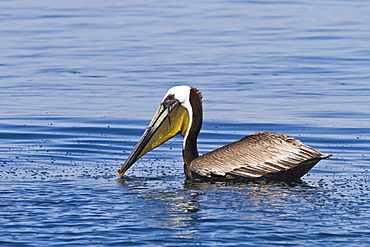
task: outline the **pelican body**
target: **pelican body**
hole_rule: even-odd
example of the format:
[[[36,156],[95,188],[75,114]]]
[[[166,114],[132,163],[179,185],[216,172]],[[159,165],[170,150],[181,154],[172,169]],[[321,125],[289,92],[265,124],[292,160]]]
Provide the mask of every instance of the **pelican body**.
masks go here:
[[[257,132],[199,157],[197,146],[197,138],[202,125],[202,97],[200,92],[194,88],[185,85],[171,88],[164,97],[155,115],[139,141],[117,174],[121,176],[143,155],[165,142],[177,134],[181,134],[184,138],[182,151],[184,163],[184,172],[187,178],[191,179],[212,180],[289,180],[302,178],[318,161],[331,157],[303,144],[298,140],[287,135],[271,132]]]

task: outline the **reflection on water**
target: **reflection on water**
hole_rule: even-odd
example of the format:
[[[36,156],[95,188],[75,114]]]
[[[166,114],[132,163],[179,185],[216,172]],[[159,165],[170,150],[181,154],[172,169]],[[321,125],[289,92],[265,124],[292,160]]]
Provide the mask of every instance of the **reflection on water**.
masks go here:
[[[302,229],[311,229],[318,226],[323,227],[328,227],[327,234],[337,234],[338,229],[333,227],[332,221],[339,218],[343,221],[349,221],[355,224],[363,224],[367,221],[363,217],[365,212],[363,203],[356,205],[323,183],[313,186],[302,181],[293,183],[274,182],[242,183],[220,182],[195,182],[187,180],[183,181],[183,188],[179,187],[180,183],[168,180],[129,180],[121,186],[128,186],[132,189],[131,183],[149,184],[146,188],[140,187],[140,201],[148,206],[153,214],[148,215],[149,219],[160,217],[163,221],[153,226],[157,228],[173,230],[172,236],[178,238],[201,238],[205,235],[212,236],[211,232],[204,232],[205,229],[214,228],[213,232],[221,232],[228,231],[228,234],[234,235],[245,234],[265,234],[259,231],[266,231],[267,227],[272,225],[276,226],[271,233],[278,234],[288,227],[292,227],[302,230],[293,231],[292,235],[296,234],[305,239],[310,239],[310,234],[306,234]],[[337,225],[341,232],[346,226],[343,222]]]

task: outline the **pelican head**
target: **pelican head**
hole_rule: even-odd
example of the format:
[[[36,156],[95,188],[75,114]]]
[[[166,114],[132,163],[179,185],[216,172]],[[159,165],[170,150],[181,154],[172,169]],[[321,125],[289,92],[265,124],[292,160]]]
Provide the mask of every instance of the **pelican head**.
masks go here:
[[[202,117],[201,96],[197,89],[184,85],[180,86],[172,87],[166,94],[161,102],[159,107],[148,127],[146,129],[139,141],[121,168],[117,173],[117,175],[121,176],[141,157],[148,152],[157,147],[176,135],[181,134],[184,138],[184,149],[187,144],[188,137],[191,129],[193,129],[192,138],[190,139],[195,139],[192,143],[196,148],[196,139],[199,132],[202,122]],[[197,152],[188,156],[189,159],[193,159],[199,156]],[[195,104],[199,105],[195,113],[191,104]],[[196,121],[194,121],[193,114],[197,114]]]

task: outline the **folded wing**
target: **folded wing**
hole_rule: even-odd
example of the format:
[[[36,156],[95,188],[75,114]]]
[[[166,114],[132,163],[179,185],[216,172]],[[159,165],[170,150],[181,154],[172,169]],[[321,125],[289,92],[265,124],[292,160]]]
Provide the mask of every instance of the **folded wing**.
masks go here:
[[[194,177],[234,179],[247,179],[251,180],[264,178],[273,179],[290,179],[299,178],[309,171],[316,163],[322,159],[330,157],[330,155],[325,155],[314,149],[303,144],[298,140],[287,135],[271,132],[257,132],[242,139],[215,150],[200,157],[192,161],[190,168]]]

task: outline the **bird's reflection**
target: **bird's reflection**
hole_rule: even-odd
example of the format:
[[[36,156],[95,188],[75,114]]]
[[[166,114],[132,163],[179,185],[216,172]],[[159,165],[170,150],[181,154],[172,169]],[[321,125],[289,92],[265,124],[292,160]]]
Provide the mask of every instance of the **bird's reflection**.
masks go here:
[[[179,179],[160,179],[129,178],[117,180],[120,185],[130,190],[140,190],[138,194],[140,203],[145,203],[148,208],[149,217],[161,218],[161,221],[155,221],[157,227],[174,230],[178,233],[174,235],[180,238],[195,238],[200,237],[199,230],[205,224],[209,224],[210,220],[217,220],[226,218],[232,216],[248,221],[253,220],[264,220],[270,216],[279,214],[280,216],[299,217],[299,206],[309,194],[315,193],[316,188],[308,185],[301,180],[289,183],[285,182],[263,182],[255,183],[215,182],[199,182],[188,180],[183,180],[182,185]]]

